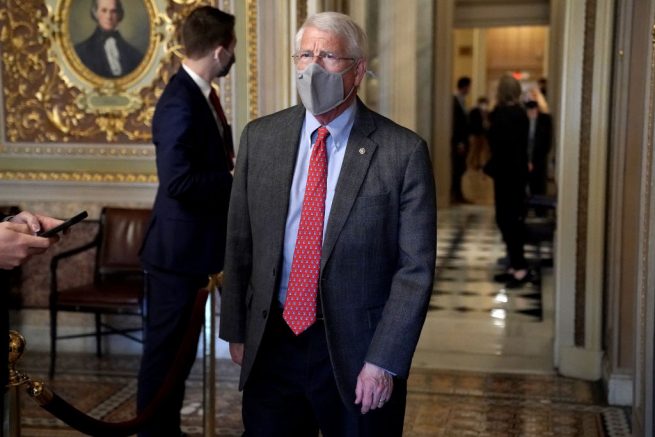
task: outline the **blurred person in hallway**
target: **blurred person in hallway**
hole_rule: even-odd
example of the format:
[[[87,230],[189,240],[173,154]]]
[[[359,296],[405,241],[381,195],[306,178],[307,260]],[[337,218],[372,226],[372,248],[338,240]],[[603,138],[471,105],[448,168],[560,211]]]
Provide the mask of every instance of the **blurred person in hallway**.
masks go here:
[[[185,55],[182,65],[167,85],[157,104],[152,123],[153,142],[156,148],[156,160],[159,183],[151,219],[140,254],[144,269],[147,300],[144,347],[138,383],[137,409],[142,412],[157,394],[174,360],[188,326],[198,290],[208,284],[208,275],[220,272],[223,267],[228,208],[231,188],[234,151],[231,130],[212,82],[228,73],[235,60],[236,37],[234,31],[235,17],[211,6],[203,6],[195,9],[186,17],[181,32]],[[141,431],[140,436],[180,437],[180,411],[184,398],[185,381],[193,362],[193,355],[184,371],[184,377],[175,383],[169,398],[160,406],[159,417],[148,429]]]
[[[507,288],[516,288],[533,279],[524,255],[526,202],[526,193],[529,173],[527,152],[529,128],[529,121],[525,110],[520,103],[521,85],[516,79],[509,75],[503,75],[499,81],[497,93],[496,105],[490,116],[489,140],[491,151],[491,159],[485,167],[486,172],[494,179],[494,196],[496,221],[506,246],[508,264],[506,271],[495,276],[495,280],[506,283]]]
[[[469,113],[470,128],[469,143],[469,148],[466,160],[466,170],[462,177],[462,192],[464,199],[468,202],[476,204],[493,204],[493,180],[483,172],[483,168],[490,158],[490,150],[488,142],[489,118],[489,103],[486,97],[482,96],[478,98],[477,104]]]
[[[540,113],[549,114],[549,106],[544,94],[541,92],[540,88],[536,86],[531,86],[527,91],[523,101],[527,102],[532,101],[536,103]]]
[[[547,79],[543,77],[538,80],[538,89],[540,93],[543,97],[545,100],[547,97]]]
[[[537,100],[529,100],[525,105],[527,114],[529,119],[528,152],[529,186],[530,194],[540,196],[546,195],[548,160],[549,153],[551,149],[552,135],[552,120],[550,115],[541,111]]]
[[[402,436],[409,371],[432,292],[436,241],[436,212],[434,183],[427,143],[415,133],[368,109],[357,97],[358,88],[367,71],[367,38],[363,30],[349,17],[332,11],[310,16],[295,36],[294,75],[302,104],[248,123],[242,134],[229,213],[220,337],[229,342],[232,360],[241,365],[242,412],[246,436],[316,436],[320,433],[326,437],[359,436]]]
[[[469,145],[470,124],[466,104],[466,96],[469,94],[471,86],[471,78],[464,76],[458,79],[457,84],[457,90],[453,97],[452,133],[451,142],[451,202],[456,203],[460,203],[465,202],[462,192],[461,181],[466,168],[466,161]]]

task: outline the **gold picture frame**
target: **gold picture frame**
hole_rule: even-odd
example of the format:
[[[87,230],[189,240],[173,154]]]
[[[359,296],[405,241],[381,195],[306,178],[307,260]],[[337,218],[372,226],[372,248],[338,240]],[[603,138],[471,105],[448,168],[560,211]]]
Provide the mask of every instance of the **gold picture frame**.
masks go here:
[[[151,142],[150,123],[156,102],[165,85],[178,68],[181,60],[178,28],[184,17],[196,6],[211,3],[206,0],[123,0],[126,17],[140,7],[143,20],[131,26],[143,26],[142,32],[147,40],[140,63],[134,69],[116,78],[102,77],[85,66],[74,46],[82,40],[79,35],[73,38],[71,32],[80,30],[82,21],[91,22],[91,0],[3,0],[5,7],[0,7],[0,47],[4,106],[4,152],[20,153],[27,147],[30,154],[34,148],[28,145],[68,144],[85,152],[93,148],[87,145],[145,145]]]
[[[164,35],[156,29],[165,20],[159,16],[158,5],[152,0],[133,0],[116,4],[121,6],[113,17],[107,14],[95,17],[92,0],[65,0],[60,2],[61,14],[63,19],[61,43],[64,57],[75,72],[88,82],[96,86],[102,86],[108,79],[119,86],[132,84],[151,69],[153,62],[161,61],[153,56],[158,53],[158,43]],[[118,62],[118,73],[94,71],[96,58],[92,60],[93,66],[85,58],[90,55],[102,60],[106,59],[103,49],[97,42],[103,43],[103,33],[115,40],[113,33],[130,50],[137,53],[139,59],[134,59],[136,66],[131,65],[124,72]],[[102,25],[111,27],[103,31]],[[86,51],[80,52],[80,48],[86,48]],[[92,48],[93,53],[86,53]]]
[[[137,67],[125,74],[114,78],[92,71],[80,56],[76,49],[80,42],[74,35],[82,32],[81,28],[96,27],[92,20],[92,0],[45,0],[49,16],[41,23],[40,30],[43,37],[50,39],[49,60],[59,66],[59,76],[70,86],[78,89],[82,92],[76,97],[75,102],[82,111],[97,114],[133,112],[143,106],[142,90],[152,84],[156,76],[158,68],[169,54],[169,46],[174,32],[171,19],[165,13],[167,4],[166,0],[133,0],[123,2],[124,15],[115,31],[119,34],[125,28],[124,23],[136,12],[140,12],[141,19],[133,19],[129,22],[131,31],[145,19],[147,39],[145,50]],[[95,56],[104,56],[102,52]]]

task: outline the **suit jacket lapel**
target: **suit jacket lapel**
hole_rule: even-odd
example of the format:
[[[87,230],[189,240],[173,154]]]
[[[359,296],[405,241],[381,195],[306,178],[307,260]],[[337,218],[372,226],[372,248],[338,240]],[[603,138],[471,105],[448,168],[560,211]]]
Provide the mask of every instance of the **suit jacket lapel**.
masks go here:
[[[373,156],[377,147],[376,143],[369,138],[370,133],[375,130],[375,124],[369,110],[362,102],[358,100],[357,114],[350,134],[331,209],[322,250],[321,269],[325,266],[348,216],[366,175]]]

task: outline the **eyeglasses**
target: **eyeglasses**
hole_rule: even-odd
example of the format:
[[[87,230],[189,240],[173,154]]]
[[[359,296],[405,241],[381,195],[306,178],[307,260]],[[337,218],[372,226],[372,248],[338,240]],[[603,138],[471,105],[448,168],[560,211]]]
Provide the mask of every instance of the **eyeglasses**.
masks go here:
[[[321,51],[317,54],[309,50],[307,50],[298,52],[292,56],[295,64],[300,67],[304,67],[313,61],[314,58],[319,58],[323,64],[327,67],[335,68],[341,65],[341,62],[346,60],[353,61],[357,58],[351,57],[341,57],[331,52]]]

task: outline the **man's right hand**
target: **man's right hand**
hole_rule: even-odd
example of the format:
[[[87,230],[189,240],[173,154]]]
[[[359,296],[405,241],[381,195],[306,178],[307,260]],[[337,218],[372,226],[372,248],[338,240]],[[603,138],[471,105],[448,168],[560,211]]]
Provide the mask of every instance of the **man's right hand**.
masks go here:
[[[28,224],[22,223],[2,222],[0,225],[0,269],[11,269],[20,265],[26,261],[33,255],[44,252],[47,249],[55,242],[58,237],[51,239],[33,236],[33,230]]]
[[[244,351],[244,344],[242,343],[230,343],[229,345],[229,349],[232,361],[237,364],[240,365],[242,364]]]

